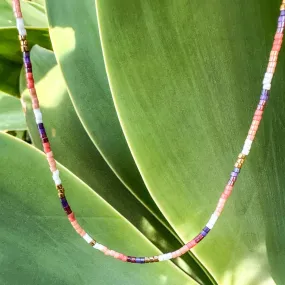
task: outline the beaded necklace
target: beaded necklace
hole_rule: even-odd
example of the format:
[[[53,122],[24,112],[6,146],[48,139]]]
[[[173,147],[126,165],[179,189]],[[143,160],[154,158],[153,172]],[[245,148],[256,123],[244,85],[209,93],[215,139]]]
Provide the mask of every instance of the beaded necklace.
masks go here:
[[[52,151],[43,123],[42,115],[34,83],[31,60],[26,35],[27,35],[21,11],[20,0],[12,0],[14,14],[16,19],[16,23],[19,34],[19,38],[23,55],[23,62],[25,66],[27,85],[32,101],[32,106],[42,143],[58,193],[62,206],[71,224],[77,233],[89,244],[94,248],[104,253],[105,255],[113,257],[124,262],[138,263],[139,264],[150,263],[168,260],[179,257],[187,252],[205,238],[215,224],[223,210],[225,204],[232,191],[246,157],[248,156],[262,117],[269,95],[271,83],[276,66],[279,52],[281,48],[283,37],[283,32],[285,24],[285,0],[283,0],[280,9],[281,12],[278,21],[277,31],[276,31],[267,69],[263,82],[263,87],[259,102],[255,111],[252,122],[241,152],[238,157],[233,170],[222,194],[219,200],[215,210],[207,224],[198,235],[179,249],[168,253],[150,257],[138,257],[128,256],[110,249],[94,240],[79,224],[67,201],[63,187]]]

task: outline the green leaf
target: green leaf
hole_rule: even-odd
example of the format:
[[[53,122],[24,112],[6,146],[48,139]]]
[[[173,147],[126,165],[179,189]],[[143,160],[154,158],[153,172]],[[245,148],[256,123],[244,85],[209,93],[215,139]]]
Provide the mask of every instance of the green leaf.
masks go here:
[[[95,6],[95,1],[91,0],[83,1],[75,1],[63,0],[61,1],[53,0],[46,1],[47,11],[50,27],[50,32],[54,50],[68,88],[71,99],[83,125],[92,140],[102,155],[114,171],[127,187],[139,197],[144,196],[147,191],[136,166],[122,132],[114,106],[108,84],[103,59],[98,31]]]
[[[165,221],[154,215],[150,208],[156,208],[147,192],[144,193],[144,200],[148,200],[147,207],[125,187],[111,170],[94,145],[86,133],[78,118],[70,100],[63,77],[57,64],[53,53],[38,46],[34,46],[31,52],[31,57],[35,79],[37,92],[41,106],[45,127],[51,143],[54,155],[58,161],[64,165],[78,177],[88,185],[118,211],[154,244],[165,253],[171,249],[179,248],[181,244],[177,237],[170,232],[168,224],[165,225]],[[34,144],[38,149],[42,150],[42,146],[32,110],[29,93],[25,88],[25,75],[22,71],[20,86],[23,100],[26,102],[27,110],[26,114],[28,127]],[[209,280],[197,262],[189,255],[185,255],[183,259],[177,260],[177,264],[181,269],[200,282],[205,284],[209,284]],[[50,86],[54,87],[50,93]]]
[[[0,131],[17,130],[24,130],[27,128],[26,125],[25,118],[23,113],[21,104],[20,100],[16,98],[6,94],[0,92]]]
[[[262,80],[276,28],[280,1],[255,0],[251,1],[173,1],[145,0],[141,1],[123,0],[97,0],[97,5],[101,39],[112,94],[126,138],[142,175],[154,199],[171,224],[184,241],[192,239],[206,223],[215,207],[246,136],[250,122],[260,94]],[[283,49],[272,90],[272,99],[251,153],[239,179],[234,192],[213,232],[193,251],[220,284],[284,284],[285,245],[284,198],[285,181],[284,176],[284,101],[281,95],[285,91],[284,76],[284,53]]]
[[[74,231],[61,208],[46,160],[43,154],[27,144],[8,135],[0,134],[0,170],[1,186],[0,190],[1,224],[1,267],[0,280],[2,284],[92,284],[95,279],[97,284],[131,284],[135,283],[140,285],[149,284],[196,284],[188,276],[177,269],[171,262],[149,265],[141,265],[125,264],[114,259],[103,255],[92,248]],[[59,169],[66,188],[66,194],[73,209],[77,215],[79,222],[90,234],[100,242],[118,250],[139,255],[148,254],[157,254],[158,250],[147,240],[128,222],[109,205],[85,184],[60,164]]]
[[[19,96],[19,76],[22,65],[22,56],[20,48],[20,44],[18,38],[18,33],[15,27],[15,20],[12,9],[12,2],[7,0],[2,0],[0,3],[0,39],[1,37],[0,46],[0,78],[6,78],[0,81],[0,89],[1,91],[12,95]],[[49,37],[48,30],[43,27],[47,27],[47,23],[45,14],[29,4],[25,2],[21,3],[24,17],[28,32],[29,47],[31,48],[36,42],[45,48],[52,49]]]

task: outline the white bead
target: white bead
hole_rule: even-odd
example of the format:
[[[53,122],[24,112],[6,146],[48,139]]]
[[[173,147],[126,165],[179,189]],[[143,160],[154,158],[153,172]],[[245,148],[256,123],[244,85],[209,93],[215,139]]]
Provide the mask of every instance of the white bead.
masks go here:
[[[24,22],[23,18],[16,18],[16,24],[18,31],[21,36],[25,36],[27,34],[25,29]]]
[[[42,120],[42,114],[40,110],[41,109],[35,109],[33,110],[34,112],[35,117],[36,121],[37,124],[44,122]]]
[[[172,259],[172,254],[170,253],[164,254],[164,257],[165,255],[164,260],[168,260]]]
[[[273,73],[269,73],[267,72],[266,71],[265,76],[264,78],[268,78],[272,79],[273,77]]]
[[[269,83],[265,84],[263,84],[263,89],[268,90],[272,89],[271,88],[271,84]]]
[[[247,149],[243,148],[241,153],[245,155],[248,155],[250,151],[251,150]]]
[[[216,222],[218,218],[219,217],[215,214],[212,214],[212,215],[206,226],[210,229],[212,229]]]
[[[263,85],[267,84],[271,84],[272,78],[268,78],[266,77],[264,78],[262,84],[263,82]]]
[[[251,147],[253,141],[249,139],[246,139],[244,145],[246,146],[250,146]]]
[[[158,258],[159,261],[163,261],[164,259],[164,255],[159,255]]]
[[[59,170],[58,169],[56,170],[53,172],[52,171],[53,179],[59,178]]]
[[[56,185],[60,185],[62,183],[60,178],[59,177],[59,170],[57,170],[53,172],[53,179]]]
[[[93,239],[86,233],[83,237],[84,240],[88,243],[90,243]]]
[[[92,247],[98,250],[101,250],[105,247],[103,245],[99,243],[94,243],[96,244]]]

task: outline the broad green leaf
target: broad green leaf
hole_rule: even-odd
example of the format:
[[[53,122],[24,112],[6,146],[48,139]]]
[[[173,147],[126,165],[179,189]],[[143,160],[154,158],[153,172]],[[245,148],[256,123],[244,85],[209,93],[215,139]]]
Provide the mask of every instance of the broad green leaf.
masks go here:
[[[46,160],[44,155],[29,145],[8,135],[0,134],[0,172],[1,186],[0,190],[1,224],[0,238],[1,248],[1,265],[0,280],[1,284],[50,284],[104,284],[108,285],[119,284],[137,284],[141,285],[150,284],[178,284],[185,285],[196,283],[169,262],[145,265],[126,264],[97,252],[80,237],[73,229],[61,208]],[[128,222],[109,205],[85,184],[60,164],[59,169],[66,188],[66,194],[73,209],[77,215],[78,220],[87,231],[99,241],[117,250],[140,255],[147,254],[157,254],[158,250],[147,240]]]
[[[124,186],[111,170],[94,145],[86,133],[78,118],[68,94],[64,80],[57,64],[53,53],[38,46],[34,46],[31,52],[31,56],[35,78],[37,93],[39,98],[44,119],[44,123],[52,146],[53,152],[57,160],[64,165],[78,177],[87,184],[119,212],[153,243],[161,250],[165,252],[175,248],[179,248],[181,244],[173,234],[168,229],[169,225],[164,225],[150,210],[150,206],[155,207],[146,191],[145,196],[149,201],[146,207]],[[38,149],[42,150],[42,147],[37,128],[31,107],[29,93],[25,88],[25,77],[22,71],[21,82],[22,97],[26,103],[27,109],[26,115],[28,127],[34,144]],[[195,279],[206,284],[210,284],[208,278],[199,265],[189,255],[185,255],[183,259],[177,260],[177,265]]]
[[[0,131],[15,130],[24,130],[26,129],[26,125],[25,118],[23,113],[21,104],[20,100],[14,97],[0,92]]]
[[[18,33],[15,27],[15,19],[13,14],[11,0],[2,0],[0,3],[0,39],[1,37],[0,46],[0,76],[3,80],[0,81],[0,89],[1,91],[9,94],[19,96],[19,76],[22,65],[22,55],[20,49],[20,44],[18,38]],[[47,23],[45,14],[39,11],[28,3],[21,1],[26,27],[27,25],[29,45],[31,47],[36,43],[44,47],[51,49],[48,31],[45,27],[47,27]]]
[[[227,181],[235,160],[243,144],[260,93],[262,80],[276,28],[280,2],[276,0],[231,1],[223,0],[216,1],[124,0],[97,0],[97,4],[100,32],[110,86],[122,127],[139,169],[152,196],[178,234],[186,241],[194,237],[207,222]],[[285,262],[285,202],[284,155],[285,119],[283,94],[285,90],[284,79],[284,48],[273,84],[271,102],[250,155],[224,213],[209,237],[193,251],[221,285],[253,285],[285,284],[284,266]]]
[[[71,99],[78,114],[84,126],[90,137],[110,166],[127,187],[139,197],[142,199],[147,191],[136,166],[122,132],[114,106],[111,95],[105,70],[101,49],[96,17],[95,0],[75,1],[63,0],[59,1],[55,0],[46,0],[47,11],[50,27],[50,32],[54,50],[68,88]]]

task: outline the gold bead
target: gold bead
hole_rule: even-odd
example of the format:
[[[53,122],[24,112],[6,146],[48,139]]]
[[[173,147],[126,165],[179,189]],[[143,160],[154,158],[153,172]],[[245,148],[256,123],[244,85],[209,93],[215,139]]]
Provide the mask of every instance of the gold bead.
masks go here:
[[[154,262],[154,257],[149,257],[149,262],[152,263]]]
[[[241,168],[242,166],[243,165],[239,163],[235,163],[235,165],[233,165],[237,168]]]
[[[21,46],[21,51],[24,52],[28,52],[29,50],[28,46]]]
[[[18,39],[21,40],[19,41],[26,40],[26,35],[18,35]]]
[[[93,239],[89,244],[93,247],[96,243],[95,239],[94,241]]]
[[[145,257],[145,263],[150,263],[150,258],[149,257]]]
[[[159,262],[158,256],[154,256],[154,262]]]
[[[246,155],[241,153],[238,155],[238,158],[245,159],[246,157]]]
[[[280,8],[281,12],[283,10],[285,10],[285,4],[284,1]]]
[[[241,164],[243,164],[245,160],[240,158],[238,159],[237,159],[236,163]]]
[[[58,197],[61,198],[65,198],[65,195],[62,193],[58,193]]]
[[[20,42],[21,46],[28,46],[28,41],[26,40],[21,40]]]

